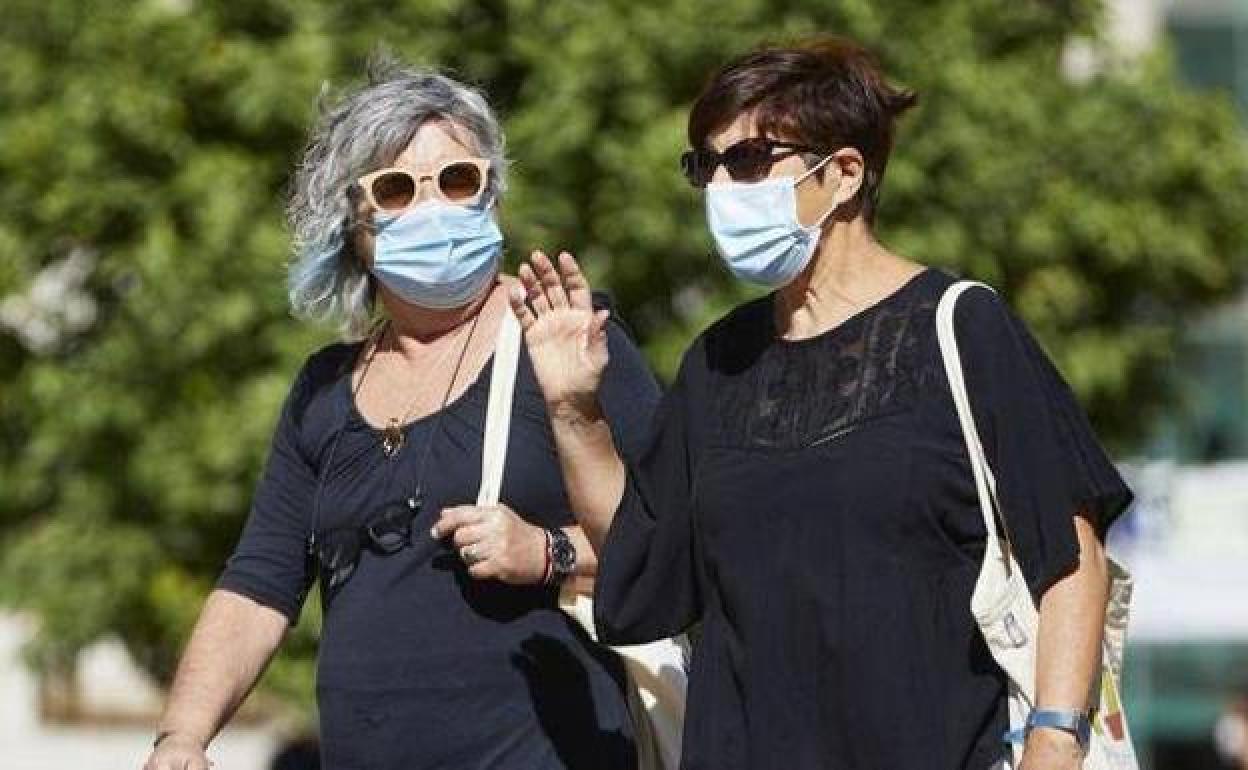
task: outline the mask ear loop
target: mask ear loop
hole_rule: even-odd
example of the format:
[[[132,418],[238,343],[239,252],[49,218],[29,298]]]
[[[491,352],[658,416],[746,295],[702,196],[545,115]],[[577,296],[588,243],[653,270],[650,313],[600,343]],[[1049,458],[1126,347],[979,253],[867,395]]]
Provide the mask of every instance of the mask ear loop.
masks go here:
[[[836,155],[833,153],[827,155],[816,164],[794,179],[794,188],[807,178],[825,166]],[[835,202],[814,224],[810,225],[810,229],[821,229],[827,220],[840,206],[842,202]]]

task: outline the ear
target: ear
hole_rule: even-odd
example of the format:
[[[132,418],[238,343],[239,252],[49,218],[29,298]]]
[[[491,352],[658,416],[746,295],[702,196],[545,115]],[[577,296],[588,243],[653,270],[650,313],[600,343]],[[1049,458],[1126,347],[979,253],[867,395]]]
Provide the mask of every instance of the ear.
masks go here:
[[[367,273],[371,267],[372,250],[375,244],[372,229],[372,210],[358,185],[353,183],[347,190],[349,210],[343,224],[344,231],[343,236],[349,253],[348,257],[356,260],[359,266]]]
[[[864,184],[866,168],[864,159],[859,150],[851,147],[846,147],[836,151],[828,162],[828,166],[833,166],[839,171],[838,181],[834,183],[836,188],[833,192],[833,200],[838,206],[854,199]]]
[[[373,252],[375,245],[375,239],[366,223],[355,221],[348,226],[344,238],[348,259],[354,259],[362,270],[369,272],[372,266]]]

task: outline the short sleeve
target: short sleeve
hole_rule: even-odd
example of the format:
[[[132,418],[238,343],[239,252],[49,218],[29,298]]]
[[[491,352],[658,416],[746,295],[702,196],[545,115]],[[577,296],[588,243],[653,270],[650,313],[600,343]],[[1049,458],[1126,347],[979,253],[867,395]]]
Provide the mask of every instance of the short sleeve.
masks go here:
[[[317,476],[301,447],[299,426],[311,392],[305,366],[288,394],[275,429],[265,467],[254,494],[250,512],[239,541],[217,583],[217,588],[239,594],[280,612],[295,625],[314,576],[308,562],[306,545]]]
[[[683,632],[700,617],[702,602],[698,584],[691,510],[691,458],[688,425],[689,355],[675,381],[658,405],[645,448],[628,466],[625,490],[613,520],[600,560],[595,592],[595,624],[601,641],[612,644],[639,644]]]
[[[1132,494],[1098,440],[1074,394],[1023,323],[1011,313],[994,293],[976,287],[961,295],[955,313],[955,325],[970,401],[985,450],[997,481],[998,491],[1019,563],[1036,598],[1078,565],[1078,543],[1074,527],[1074,515],[1086,516],[1103,540],[1111,524],[1132,502]]]

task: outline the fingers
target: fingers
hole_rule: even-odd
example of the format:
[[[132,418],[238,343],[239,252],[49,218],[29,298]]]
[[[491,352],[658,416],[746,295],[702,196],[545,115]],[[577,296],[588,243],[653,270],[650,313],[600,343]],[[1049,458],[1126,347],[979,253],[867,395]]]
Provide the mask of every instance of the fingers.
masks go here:
[[[564,289],[562,276],[550,259],[542,252],[538,251],[533,254],[531,262],[548,302],[552,308],[564,308],[569,306],[568,297]]]
[[[476,542],[462,547],[458,551],[461,561],[470,568],[491,560],[491,551],[484,543]]]
[[[535,251],[530,257],[530,261],[520,265],[517,274],[526,292],[526,299],[538,316],[543,315],[551,310],[551,305],[542,286],[534,267],[541,252]]]
[[[574,257],[566,251],[558,255],[558,266],[568,298],[569,304],[573,307],[587,309],[592,307],[592,296],[590,286]]]
[[[591,341],[596,340],[605,335],[605,330],[606,324],[610,316],[610,311],[606,309],[602,309],[595,312],[588,331],[588,336]]]
[[[561,252],[555,263],[541,250],[535,250],[531,254],[528,262],[521,264],[516,273],[524,292],[513,289],[509,295],[513,310],[524,325],[529,317],[540,317],[550,310],[568,307],[587,309],[592,308],[592,295],[589,283],[574,257],[566,252]]]
[[[445,510],[437,528],[444,538],[449,536],[456,553],[474,579],[492,579],[515,585],[529,585],[539,583],[543,578],[546,566],[547,536],[542,529],[527,522],[504,504],[484,507],[462,506]],[[457,524],[453,532],[448,523]]]
[[[510,287],[508,297],[512,310],[520,324],[522,330],[527,332],[537,319],[527,303],[527,295],[523,285],[518,284]]]
[[[467,566],[472,567],[488,560],[493,549],[486,541],[490,540],[497,523],[492,517],[496,518],[497,509],[472,506],[458,506],[443,509],[430,534],[436,539],[444,539],[449,537],[458,556]]]
[[[486,537],[487,533],[485,527],[478,525],[465,525],[456,530],[453,534],[452,541],[455,547],[462,550],[463,548],[480,542]]]
[[[476,506],[457,506],[443,509],[440,513],[438,521],[434,524],[431,530],[431,536],[435,539],[443,539],[454,534],[459,528],[480,523],[484,511]]]

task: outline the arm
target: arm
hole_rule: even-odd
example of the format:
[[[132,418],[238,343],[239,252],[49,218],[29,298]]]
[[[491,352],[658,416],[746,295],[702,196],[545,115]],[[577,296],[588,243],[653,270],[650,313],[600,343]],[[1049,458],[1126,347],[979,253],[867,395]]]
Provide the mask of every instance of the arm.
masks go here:
[[[145,770],[198,770],[209,767],[203,755],[206,747],[233,714],[256,682],[282,640],[289,622],[283,614],[235,593],[218,589],[211,593],[204,606],[178,667],[159,729],[164,736],[144,766]]]
[[[602,548],[624,491],[626,473],[624,464],[617,451],[606,419],[596,401],[583,407],[552,405],[551,424],[570,504],[582,526],[589,546],[597,553]]]
[[[955,321],[977,425],[997,481],[1001,504],[1010,517],[1014,551],[1039,610],[1036,670],[1036,704],[1039,709],[1086,710],[1097,675],[1109,585],[1107,562],[1102,544],[1104,535],[1133,497],[1098,440],[1076,397],[1023,322],[1011,313],[995,293],[972,289],[958,304]],[[1073,770],[1082,764],[1073,737],[1057,729],[1039,728],[1029,734],[1020,770]]]
[[[600,550],[623,495],[626,474],[600,402],[600,389],[609,357],[606,332],[607,310],[594,310],[589,285],[572,256],[560,254],[558,270],[544,254],[535,251],[529,263],[519,267],[520,286],[512,287],[511,304],[524,331],[525,339],[547,407],[569,501],[593,549]]]
[[[1089,699],[1101,662],[1101,644],[1108,596],[1109,576],[1104,549],[1092,524],[1083,515],[1076,515],[1074,524],[1079,546],[1078,563],[1074,571],[1054,583],[1042,596],[1039,607],[1040,620],[1037,655],[1036,688],[1037,708],[1087,711]],[[1040,728],[1031,732],[1026,742],[1021,770],[1038,770],[1042,768],[1080,768],[1082,756],[1074,737],[1064,731]]]
[[[547,313],[558,304],[563,311],[555,321],[547,317],[541,327],[548,329],[552,323],[572,332],[574,336],[543,340],[534,315],[524,333],[546,408],[570,508],[580,524],[563,528],[577,553],[574,573],[577,591],[590,592],[597,569],[597,556],[624,491],[626,470],[616,448],[632,457],[646,445],[653,409],[659,398],[658,385],[622,325],[606,325],[606,311],[595,312],[591,291],[569,256],[563,256],[563,266],[574,271],[560,278],[548,260],[534,258],[553,287],[541,290],[535,271],[527,265],[520,267],[520,281],[510,286],[519,294],[512,297],[513,305],[526,306],[529,289],[542,294],[542,307]],[[546,566],[546,541],[541,529],[528,525],[505,506],[492,509],[463,506],[443,511],[433,532],[435,538],[453,537],[453,544],[469,564],[471,574],[515,584],[539,582]],[[584,406],[594,412],[591,426],[584,422],[580,409],[566,409],[568,392],[551,386],[551,371],[576,374],[554,358],[560,358],[560,343],[575,342],[575,329],[585,330],[587,324],[593,327],[594,355],[585,383]],[[604,485],[582,459],[577,440],[584,435],[606,463],[614,482]],[[587,424],[588,432],[577,430]]]
[[[587,282],[571,255],[560,254],[558,269],[539,251],[518,271],[523,290],[513,287],[510,304],[520,323],[534,371],[543,394],[570,505],[600,561],[594,592],[595,624],[599,640],[609,644],[640,644],[684,631],[701,616],[703,607],[693,523],[690,423],[685,394],[689,392],[686,354],[674,385],[660,400],[656,384],[634,381],[635,387],[612,390],[627,378],[603,378],[610,358],[626,372],[643,366],[638,355],[636,365],[628,364],[629,346],[608,349],[608,312],[594,309]],[[643,407],[646,423],[636,442],[610,429],[639,424]],[[636,463],[626,469],[620,450]]]

